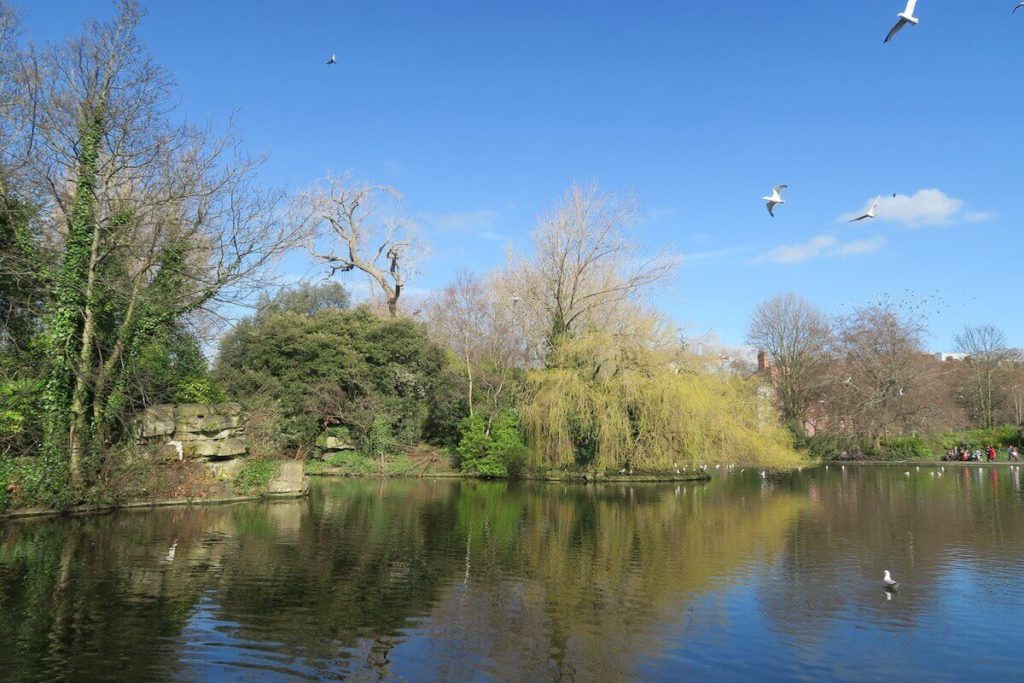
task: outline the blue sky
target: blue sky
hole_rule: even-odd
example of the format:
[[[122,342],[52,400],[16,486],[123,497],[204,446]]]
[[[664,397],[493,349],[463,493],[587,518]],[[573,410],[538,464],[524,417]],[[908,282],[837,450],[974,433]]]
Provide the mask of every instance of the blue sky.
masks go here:
[[[434,251],[418,287],[442,287],[458,269],[484,270],[501,262],[507,244],[524,249],[537,214],[549,207],[573,181],[597,180],[607,190],[636,192],[646,212],[640,235],[652,247],[671,245],[689,259],[656,304],[693,333],[715,331],[727,343],[741,343],[748,315],[758,300],[787,289],[803,293],[833,314],[883,294],[940,297],[931,319],[933,350],[950,350],[953,333],[964,324],[998,324],[1014,345],[1024,346],[1021,310],[1024,196],[1021,183],[1024,40],[1024,13],[1010,16],[1011,0],[920,0],[920,25],[881,45],[904,0],[841,2],[577,2],[413,2],[151,0],[141,34],[181,87],[184,113],[219,122],[232,112],[250,151],[271,153],[265,181],[299,190],[331,170],[397,186],[405,196],[405,211],[418,218]],[[42,43],[72,33],[84,18],[111,14],[107,0],[19,1],[31,37]],[[848,225],[838,219],[867,206],[876,194],[888,198],[877,220]],[[760,198],[777,183],[789,183],[788,202],[770,219]],[[285,268],[303,271],[297,258]],[[323,65],[336,52],[339,65]]]

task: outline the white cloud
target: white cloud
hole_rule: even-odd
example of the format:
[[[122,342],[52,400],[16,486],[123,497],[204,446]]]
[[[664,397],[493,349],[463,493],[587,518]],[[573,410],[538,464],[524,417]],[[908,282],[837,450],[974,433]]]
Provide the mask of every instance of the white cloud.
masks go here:
[[[887,240],[883,237],[878,237],[844,243],[834,236],[822,235],[813,238],[807,242],[800,244],[778,246],[752,259],[749,263],[758,264],[764,262],[788,265],[809,261],[817,258],[854,256],[876,252],[885,246]]]
[[[692,263],[722,258],[736,254],[742,250],[738,247],[729,247],[720,249],[696,252],[684,252],[682,256],[684,266]]]
[[[912,228],[927,226],[940,226],[961,223],[979,223],[992,220],[997,216],[993,212],[987,211],[967,210],[965,200],[951,197],[939,189],[922,189],[911,195],[882,196],[878,198],[877,220],[886,221]],[[867,211],[875,198],[866,201],[861,211],[840,216],[836,222],[845,222]]]
[[[488,209],[472,211],[453,212],[424,216],[423,222],[439,230],[459,233],[472,234],[482,239],[495,240],[503,240],[507,238],[494,229],[502,217],[499,212]]]
[[[839,245],[837,249],[829,255],[840,256],[852,256],[871,253],[881,250],[886,245],[887,241],[884,237],[879,236],[873,238],[855,241]]]

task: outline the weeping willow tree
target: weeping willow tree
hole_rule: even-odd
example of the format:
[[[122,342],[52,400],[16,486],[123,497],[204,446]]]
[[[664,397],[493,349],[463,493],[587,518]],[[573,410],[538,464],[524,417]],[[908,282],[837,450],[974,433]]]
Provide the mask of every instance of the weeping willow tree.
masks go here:
[[[622,469],[661,470],[717,460],[752,463],[775,468],[796,467],[801,461],[788,434],[780,427],[769,403],[758,396],[756,384],[730,373],[714,372],[698,359],[684,355],[665,329],[648,318],[614,331],[592,329],[572,338],[565,338],[553,352],[549,367],[531,372],[527,377],[528,393],[520,414],[530,442],[533,466],[584,466],[606,471]]]

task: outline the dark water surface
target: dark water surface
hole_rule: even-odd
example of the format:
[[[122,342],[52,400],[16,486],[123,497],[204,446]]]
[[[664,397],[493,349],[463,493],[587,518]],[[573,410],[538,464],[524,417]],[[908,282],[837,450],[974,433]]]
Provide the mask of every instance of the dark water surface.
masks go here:
[[[1020,470],[990,467],[904,473],[904,468],[835,467],[762,481],[752,470],[723,476],[709,484],[584,486],[443,481],[317,481],[308,501],[120,513],[101,517],[6,523],[0,529],[0,679],[9,680],[378,680],[616,680],[700,678],[718,680],[1010,680],[1024,677],[1024,652],[1018,638],[1024,626],[1024,518]],[[883,569],[890,569],[903,588],[889,601],[880,582]]]

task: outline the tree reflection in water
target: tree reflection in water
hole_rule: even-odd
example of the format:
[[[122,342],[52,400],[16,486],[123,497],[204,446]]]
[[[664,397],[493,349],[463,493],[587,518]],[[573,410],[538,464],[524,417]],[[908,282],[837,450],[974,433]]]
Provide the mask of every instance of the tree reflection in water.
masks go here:
[[[936,618],[935,593],[943,589],[951,568],[989,575],[976,590],[997,592],[1024,549],[1019,471],[950,468],[944,477],[855,467],[781,476],[763,483],[755,473],[733,474],[710,484],[585,486],[424,480],[320,482],[306,501],[125,513],[102,517],[5,524],[0,534],[0,671],[15,678],[234,678],[251,671],[314,678],[348,675],[460,680],[482,675],[518,680],[575,679],[616,680],[702,670],[708,666],[783,673],[818,667],[824,676],[844,665],[834,634],[853,624],[907,633]],[[878,589],[882,568],[891,568],[905,586],[891,603]]]

